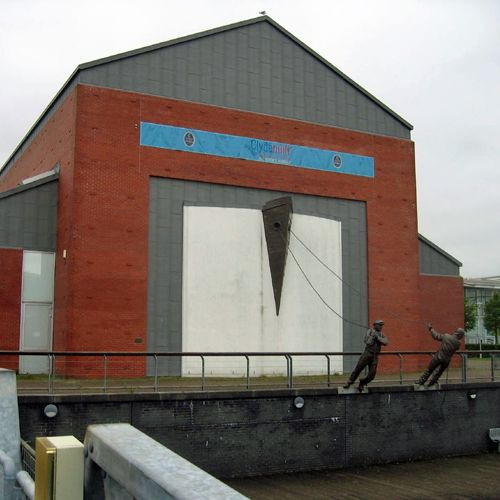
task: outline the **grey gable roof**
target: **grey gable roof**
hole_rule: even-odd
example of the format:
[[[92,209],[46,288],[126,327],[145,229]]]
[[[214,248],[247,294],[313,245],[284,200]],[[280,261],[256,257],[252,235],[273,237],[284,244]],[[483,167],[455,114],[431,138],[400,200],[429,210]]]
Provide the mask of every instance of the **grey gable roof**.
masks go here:
[[[26,148],[38,127],[43,125],[62,101],[78,83],[106,87],[203,103],[284,117],[361,131],[403,138],[410,138],[411,125],[269,17],[262,16],[248,20],[85,63],[78,66],[9,158],[0,172],[0,177]]]
[[[418,237],[418,239],[422,242],[426,244],[430,247],[435,251],[450,261],[457,266],[461,267],[462,263],[454,257],[442,249],[437,245],[426,238],[421,234],[419,232]]]
[[[460,269],[462,263],[429,240],[420,234],[418,234],[419,252],[419,270],[421,274],[437,275],[444,276],[460,276]]]

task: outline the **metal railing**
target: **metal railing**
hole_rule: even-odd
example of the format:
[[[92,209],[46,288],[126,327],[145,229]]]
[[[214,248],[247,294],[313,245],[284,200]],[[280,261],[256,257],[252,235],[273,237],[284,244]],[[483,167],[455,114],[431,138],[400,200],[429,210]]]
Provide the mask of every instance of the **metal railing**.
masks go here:
[[[35,477],[35,470],[36,458],[35,450],[25,441],[21,439],[21,459],[22,467],[30,476],[34,481]]]
[[[337,386],[345,381],[346,374],[341,370],[332,369],[332,358],[347,358],[356,359],[362,352],[113,352],[91,351],[81,352],[49,351],[4,351],[0,352],[0,367],[7,356],[12,360],[12,356],[45,356],[48,360],[48,374],[36,376],[26,375],[26,384],[22,374],[18,378],[18,392],[24,392],[23,387],[53,394],[56,390],[67,392],[84,389],[107,393],[120,389],[128,392],[147,391],[158,392],[162,389],[199,390],[234,387],[252,390],[257,388]],[[485,350],[480,351],[462,351],[454,355],[459,363],[452,361],[445,375],[441,376],[441,383],[452,381],[466,383],[474,380],[491,381],[500,380],[500,362],[500,351]],[[393,359],[391,368],[384,371],[373,383],[396,384],[402,385],[410,380],[407,375],[415,376],[424,369],[428,359],[435,351],[386,351],[380,353],[381,361]],[[187,376],[173,375],[161,375],[158,368],[162,359],[199,358],[199,374]],[[240,376],[215,376],[206,372],[207,359],[230,358],[242,358],[245,367]],[[287,365],[282,375],[251,375],[251,368],[256,358],[280,358]],[[322,360],[322,367],[315,376],[294,372],[294,367],[302,356]],[[75,375],[76,360],[83,360],[91,365],[86,374],[81,370],[79,375]],[[471,358],[476,358],[481,354],[481,369],[479,374],[470,366]],[[119,369],[109,366],[115,359],[127,360],[126,364]],[[140,375],[133,375],[132,360],[136,362],[136,370]],[[134,381],[140,383],[137,387],[126,381]],[[196,379],[200,381],[193,386],[190,382]],[[79,384],[71,384],[77,380]]]

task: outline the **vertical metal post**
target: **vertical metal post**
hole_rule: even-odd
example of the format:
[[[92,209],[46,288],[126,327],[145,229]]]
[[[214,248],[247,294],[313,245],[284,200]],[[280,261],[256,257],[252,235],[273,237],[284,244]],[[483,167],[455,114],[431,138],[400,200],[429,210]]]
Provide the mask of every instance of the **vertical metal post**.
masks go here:
[[[205,363],[204,356],[202,355],[200,355],[201,360],[202,364],[202,369],[201,386],[201,390],[203,391],[205,387]]]
[[[289,388],[293,388],[293,361],[292,356],[289,355],[290,364],[290,368],[289,372],[290,374],[289,380],[289,384],[288,386]]]
[[[467,382],[467,355],[462,353],[461,352],[462,362],[462,382],[465,383]]]
[[[403,383],[403,357],[401,353],[398,353],[399,361],[399,373],[400,385],[404,384]]]
[[[330,387],[330,359],[329,355],[325,354],[325,356],[327,360],[327,387]]]
[[[286,360],[287,372],[287,387],[289,387],[290,374],[290,370],[289,361],[288,355],[284,355]]]
[[[495,353],[491,353],[490,355],[491,367],[491,381],[495,382]]]
[[[246,388],[249,389],[250,387],[250,374],[249,369],[250,371],[249,356],[247,355],[243,356],[246,358]]]
[[[54,359],[53,358],[54,354],[48,354],[49,369],[48,378],[48,390],[49,394],[53,394],[53,372],[54,368],[53,367],[55,363]]]
[[[155,365],[154,372],[154,392],[158,392],[158,358],[156,354],[154,354],[154,361]]]
[[[104,375],[103,392],[106,393],[107,391],[107,358],[106,354],[103,355],[104,359]]]

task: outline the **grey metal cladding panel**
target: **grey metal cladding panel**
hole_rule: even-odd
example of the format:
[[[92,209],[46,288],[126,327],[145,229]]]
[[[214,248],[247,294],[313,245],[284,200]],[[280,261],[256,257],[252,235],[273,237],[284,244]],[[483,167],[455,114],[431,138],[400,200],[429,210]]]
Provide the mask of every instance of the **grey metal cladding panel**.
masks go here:
[[[80,82],[163,96],[268,114],[403,138],[410,138],[410,132],[406,126],[344,79],[292,40],[267,23],[257,23],[178,44],[81,70]]]
[[[58,182],[55,181],[0,199],[0,246],[7,247],[13,247],[44,251],[55,251],[56,237]]]
[[[460,276],[459,266],[427,244],[423,241],[419,239],[419,261],[420,273],[425,274]]]
[[[182,313],[183,206],[187,205],[261,209],[265,202],[288,193],[244,188],[205,183],[157,178],[151,178],[150,182],[148,282],[148,351],[181,350]],[[343,280],[351,286],[343,285],[343,316],[356,323],[367,324],[367,264],[365,203],[360,202],[293,194],[289,193],[293,197],[294,209],[296,213],[340,220],[342,224],[342,266]],[[344,350],[360,350],[364,335],[364,329],[344,321]],[[160,366],[161,373],[175,375],[180,374],[180,362],[166,358]],[[346,360],[344,367],[348,371],[355,360]],[[311,300],[318,300],[311,290]],[[154,368],[150,363],[148,371],[153,372]],[[333,280],[339,279],[332,275]]]

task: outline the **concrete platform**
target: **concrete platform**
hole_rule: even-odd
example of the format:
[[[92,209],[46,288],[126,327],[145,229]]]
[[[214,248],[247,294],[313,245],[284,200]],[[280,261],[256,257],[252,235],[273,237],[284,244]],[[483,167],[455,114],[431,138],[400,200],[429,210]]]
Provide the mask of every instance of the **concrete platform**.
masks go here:
[[[413,385],[414,391],[431,391],[440,390],[441,388],[442,387],[438,384],[435,384],[431,386],[419,385],[420,384],[415,384]]]
[[[368,388],[365,386],[362,391],[359,391],[358,386],[352,386],[350,387],[346,389],[347,388],[339,387],[338,390],[338,394],[368,394]]]
[[[366,499],[375,500],[408,499],[500,499],[500,452],[462,457],[444,458],[426,461],[336,470],[328,470],[229,480],[224,481],[241,493],[255,500],[336,499]]]

